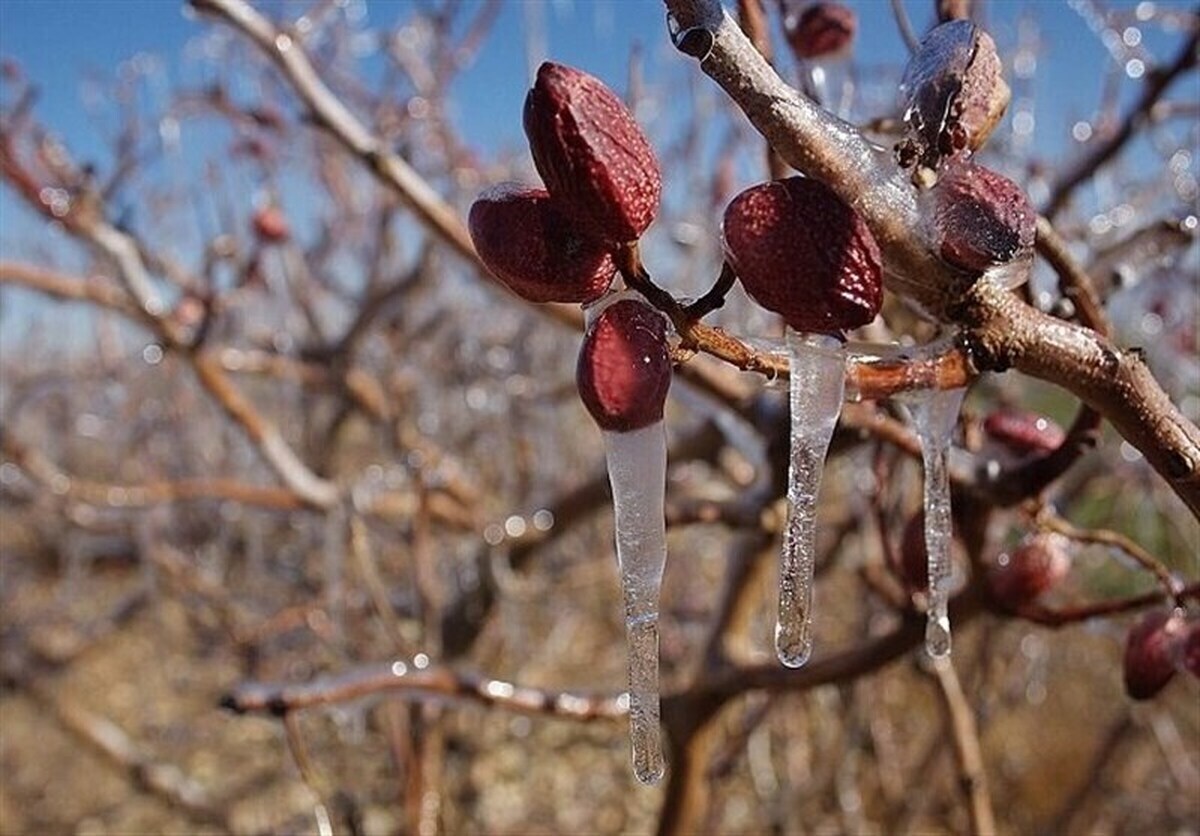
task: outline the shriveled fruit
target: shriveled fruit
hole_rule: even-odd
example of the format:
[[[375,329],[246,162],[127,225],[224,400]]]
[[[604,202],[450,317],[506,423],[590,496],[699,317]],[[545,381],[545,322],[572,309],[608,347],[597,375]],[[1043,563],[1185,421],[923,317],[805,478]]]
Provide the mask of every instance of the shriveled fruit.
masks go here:
[[[1032,252],[1036,230],[1036,213],[1022,189],[1002,175],[970,162],[960,162],[946,168],[930,193],[932,200],[932,221],[941,256],[952,265],[973,273],[980,273],[989,268],[1028,257]]]
[[[997,125],[1007,107],[1012,93],[1002,77],[1002,66],[993,41],[988,34],[967,20],[953,20],[936,27],[923,40],[907,66],[901,86],[901,98],[907,135],[897,148],[903,165],[914,165],[928,172],[936,172],[944,159],[964,150],[972,151],[981,147]]]
[[[816,2],[789,9],[784,16],[784,27],[786,39],[794,54],[801,59],[827,59],[841,57],[849,51],[857,30],[857,17],[854,11],[841,3],[833,2]]]
[[[1051,419],[1034,413],[1003,409],[992,412],[984,419],[983,427],[987,435],[1017,454],[1043,454],[1056,450],[1065,441],[1065,434],[1062,428]]]

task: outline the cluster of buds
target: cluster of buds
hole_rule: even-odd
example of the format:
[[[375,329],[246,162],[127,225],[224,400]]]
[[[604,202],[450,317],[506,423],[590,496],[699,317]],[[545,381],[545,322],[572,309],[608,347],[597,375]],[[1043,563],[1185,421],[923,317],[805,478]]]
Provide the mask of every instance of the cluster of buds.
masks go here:
[[[607,292],[617,271],[613,253],[637,241],[656,216],[661,198],[661,172],[650,143],[618,97],[598,79],[575,68],[549,62],[542,64],[524,105],[524,126],[534,162],[546,188],[508,185],[484,193],[470,209],[469,230],[479,256],[495,278],[517,294],[532,302],[593,302]]]
[[[1011,287],[1021,283],[1028,277],[1036,226],[1036,213],[1022,189],[1010,180],[971,161],[971,156],[983,146],[1003,116],[1011,97],[992,38],[969,20],[953,20],[936,27],[927,35],[910,61],[900,89],[906,135],[894,148],[899,166],[912,170],[912,183],[929,194],[926,199],[930,238],[944,261],[971,277],[989,272]]]

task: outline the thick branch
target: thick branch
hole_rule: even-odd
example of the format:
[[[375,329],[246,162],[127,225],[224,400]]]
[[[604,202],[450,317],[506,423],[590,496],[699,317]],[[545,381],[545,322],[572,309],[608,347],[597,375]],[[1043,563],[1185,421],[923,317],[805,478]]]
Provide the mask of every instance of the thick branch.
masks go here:
[[[1002,371],[1011,367],[1030,375],[1063,386],[1106,417],[1128,442],[1141,451],[1196,516],[1200,518],[1200,432],[1171,402],[1142,359],[1139,349],[1120,351],[1105,338],[1091,330],[1047,316],[1022,303],[1015,295],[996,285],[982,280],[973,290],[960,315],[969,329],[973,355],[979,369]]]
[[[891,287],[941,317],[966,325],[979,370],[1001,370],[1011,367],[1064,387],[1108,418],[1126,440],[1138,448],[1199,518],[1200,514],[1200,432],[1174,406],[1135,352],[1120,353],[1098,334],[1041,314],[985,278],[970,286],[923,244],[915,197],[902,180],[888,174],[891,159],[854,129],[803,99],[774,73],[716,0],[664,0],[670,12],[682,28],[703,27],[713,35],[714,48],[701,59],[701,66],[746,113],[751,121],[791,165],[831,186],[861,213],[880,244]]]

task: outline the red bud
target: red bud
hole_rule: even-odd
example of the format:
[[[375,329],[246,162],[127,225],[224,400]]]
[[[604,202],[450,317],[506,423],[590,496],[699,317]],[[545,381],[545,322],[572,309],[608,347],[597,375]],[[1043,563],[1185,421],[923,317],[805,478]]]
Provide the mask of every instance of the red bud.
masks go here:
[[[947,167],[932,190],[934,227],[940,242],[941,256],[952,265],[977,274],[993,266],[1013,261],[1032,252],[1036,230],[1036,214],[1024,192],[1012,181],[986,168],[966,161]]]
[[[657,215],[661,194],[661,173],[651,145],[620,99],[600,80],[577,69],[553,63],[544,63],[525,101],[524,126],[536,168],[554,199],[580,229],[609,244],[618,245],[636,241]]]
[[[254,232],[259,239],[265,243],[281,243],[287,241],[290,236],[290,228],[282,210],[275,206],[267,206],[257,210],[252,219],[252,225]]]
[[[868,227],[856,212],[823,183],[809,178],[794,177],[757,185],[739,194],[726,209],[723,224],[725,252],[748,293],[762,306],[783,316],[792,329],[803,332],[833,333],[872,322],[883,300],[879,249]]]
[[[661,420],[671,378],[671,365],[666,339],[666,322],[663,316],[644,302],[624,298],[606,307],[591,325],[585,335],[577,366],[577,386],[585,406],[601,428],[609,431],[626,432],[642,428]]]
[[[985,419],[983,425],[984,431],[992,438],[1000,442],[1017,454],[1047,453],[1058,449],[1065,440],[1065,434],[1062,428],[1051,419],[1033,413],[1008,410],[1000,410],[990,413]]]
[[[988,585],[993,598],[1004,608],[1015,611],[1032,602],[1042,594],[1057,585],[1069,572],[1072,561],[1063,536],[1055,534],[1038,534],[1027,539],[1010,553],[1002,555],[988,573]]]
[[[1174,634],[1180,625],[1172,610],[1147,612],[1131,629],[1128,635],[1124,657],[1124,683],[1128,695],[1135,700],[1144,700],[1152,698],[1166,686],[1175,673],[1175,669],[1172,657]]]
[[[803,59],[830,59],[844,56],[849,50],[857,30],[857,17],[853,10],[837,2],[816,2],[797,10],[789,9],[784,18],[784,27],[787,41],[796,57]]]
[[[589,302],[602,296],[611,284],[616,268],[611,256],[602,245],[581,236],[562,215],[545,190],[508,185],[495,188],[484,193],[471,207],[468,220],[470,234],[480,258],[496,278],[515,293],[532,302]]]

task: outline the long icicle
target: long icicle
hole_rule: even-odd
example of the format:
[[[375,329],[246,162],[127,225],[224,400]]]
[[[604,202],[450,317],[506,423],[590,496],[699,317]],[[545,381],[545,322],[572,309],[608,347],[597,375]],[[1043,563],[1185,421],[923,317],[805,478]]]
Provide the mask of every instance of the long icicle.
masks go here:
[[[786,335],[790,361],[790,394],[791,428],[788,486],[788,516],[784,534],[780,568],[778,610],[775,640],[777,655],[783,665],[794,668],[802,666],[811,655],[813,587],[816,547],[816,524],[817,502],[827,450],[841,409],[844,390],[845,368],[839,340],[830,336],[800,334],[789,328]]]
[[[924,528],[927,557],[928,585],[927,622],[925,642],[927,653],[934,658],[949,655],[951,647],[951,631],[948,610],[949,588],[952,569],[950,550],[952,539],[951,505],[948,472],[948,452],[966,389],[948,390],[923,390],[906,396],[921,443],[924,474],[923,502],[924,506]]]
[[[664,502],[667,451],[664,425],[661,421],[631,432],[604,432],[608,470],[613,494],[617,553],[624,596],[628,647],[629,706],[633,768],[638,780],[648,785],[659,781],[665,771],[660,736],[658,633],[659,598],[666,557]]]

